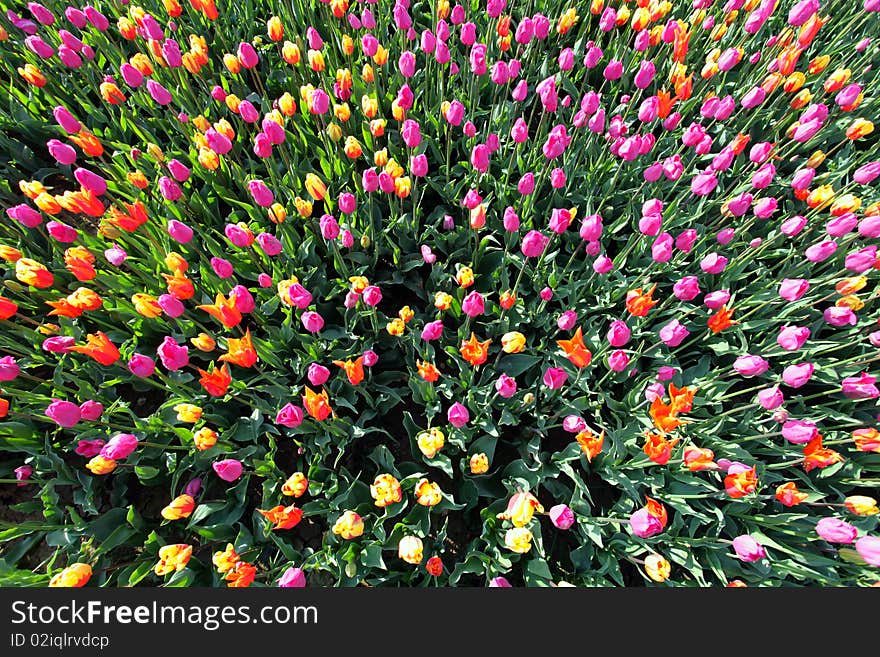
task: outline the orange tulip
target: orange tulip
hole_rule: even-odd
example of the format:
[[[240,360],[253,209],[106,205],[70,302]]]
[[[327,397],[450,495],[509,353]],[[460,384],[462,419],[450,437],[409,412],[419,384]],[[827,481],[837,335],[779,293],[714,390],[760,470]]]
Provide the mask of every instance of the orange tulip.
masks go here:
[[[216,296],[214,304],[200,305],[195,308],[203,310],[216,319],[227,329],[238,325],[242,320],[242,316],[231,297],[228,299],[218,292]]]
[[[713,460],[714,458],[714,452],[709,449],[701,448],[694,446],[688,446],[684,451],[683,461],[686,466],[690,471],[699,471],[711,469],[716,469],[717,467]]]
[[[492,340],[487,340],[484,342],[479,342],[472,331],[469,341],[463,341],[460,350],[461,356],[469,363],[473,366],[477,366],[486,362],[488,354],[488,347]]]
[[[439,371],[433,363],[417,360],[416,362],[418,374],[426,381],[432,383],[437,381],[440,375]]]
[[[16,262],[15,273],[17,279],[23,283],[39,288],[47,288],[53,285],[54,281],[54,276],[44,265],[30,258],[21,258]]]
[[[676,417],[677,413],[672,405],[664,403],[658,395],[652,402],[649,413],[655,426],[662,432],[669,433],[685,422]]]
[[[35,66],[31,64],[26,64],[23,68],[19,67],[17,70],[20,75],[30,84],[36,87],[41,88],[45,86],[47,82],[45,75]]]
[[[87,249],[83,247],[71,247],[64,252],[64,259],[66,267],[78,280],[83,282],[92,280],[98,275],[93,265],[95,261],[95,256]]]
[[[783,506],[790,507],[795,506],[808,499],[809,495],[805,493],[800,492],[794,482],[788,482],[777,487],[775,494],[775,499],[780,502]]]
[[[201,377],[199,382],[208,394],[219,397],[225,395],[232,380],[228,365],[224,364],[219,368],[215,368],[212,361],[210,371],[206,371],[199,368],[197,369]]]
[[[747,470],[726,475],[724,482],[725,488],[729,496],[735,499],[743,497],[755,491],[757,484],[757,475],[754,467]]]
[[[52,577],[48,585],[50,587],[73,587],[77,588],[82,587],[88,582],[92,575],[92,569],[88,564],[82,563],[75,563],[63,569],[64,570]]]
[[[585,347],[583,340],[581,327],[578,327],[573,337],[568,340],[556,340],[558,344],[572,364],[579,368],[583,368],[590,364],[591,360],[591,351]]]
[[[631,314],[638,317],[645,317],[651,308],[659,302],[652,299],[652,295],[656,287],[656,283],[644,294],[641,287],[627,292],[626,301],[626,308]]]
[[[278,505],[268,510],[258,509],[258,512],[273,524],[273,530],[284,530],[294,528],[301,520],[304,512],[293,504],[289,506]]]
[[[322,421],[328,417],[331,413],[332,409],[329,403],[329,397],[326,390],[322,389],[321,394],[317,393],[306,385],[302,399],[307,412],[318,421]]]
[[[243,338],[239,339],[231,338],[227,339],[227,353],[219,357],[219,360],[235,364],[247,368],[251,367],[257,362],[258,358],[257,354],[253,346],[249,328],[247,329]]]
[[[644,453],[654,462],[660,465],[667,464],[671,456],[672,449],[679,442],[680,438],[675,438],[671,440],[667,440],[663,435],[652,432],[647,432],[646,435],[647,440],[643,448]]]
[[[679,389],[674,384],[670,383],[669,388],[669,395],[671,399],[672,409],[673,413],[687,413],[691,411],[694,397],[697,388],[684,387]]]
[[[861,428],[852,432],[852,436],[857,448],[859,451],[880,453],[880,431],[872,427],[873,428]]]
[[[817,468],[821,469],[836,463],[843,461],[843,457],[837,452],[822,446],[822,435],[817,435],[804,446],[803,451],[805,458],[804,463],[804,467],[807,472]]]
[[[362,356],[353,361],[351,360],[342,361],[338,360],[332,360],[333,364],[343,368],[348,378],[349,382],[353,385],[357,385],[364,379],[363,358]]]
[[[846,136],[851,140],[858,140],[874,131],[874,124],[870,121],[862,118],[858,118],[846,129]]]
[[[116,362],[120,357],[120,353],[118,349],[103,332],[99,331],[93,334],[87,334],[87,344],[71,347],[71,351],[82,353],[92,358],[102,365],[109,366]]]
[[[186,300],[192,298],[195,294],[195,289],[192,281],[178,271],[175,275],[162,274],[166,281],[166,286],[169,294],[179,300]]]
[[[246,588],[252,583],[255,577],[256,571],[255,567],[251,564],[243,561],[237,561],[232,569],[228,571],[224,578],[228,583],[228,587],[235,588]]]
[[[649,514],[657,519],[660,523],[662,528],[665,528],[668,522],[668,514],[664,505],[658,501],[646,496],[646,501],[645,508]]]
[[[733,325],[739,323],[731,319],[736,308],[727,309],[726,303],[716,313],[711,316],[707,322],[707,326],[716,334]]]
[[[194,498],[187,494],[182,494],[170,502],[167,506],[162,509],[161,516],[167,520],[176,520],[189,517],[192,513],[196,506]]]
[[[586,456],[589,463],[602,451],[605,437],[605,432],[604,430],[597,436],[588,430],[580,431],[576,436],[576,440],[582,451]]]
[[[88,155],[92,157],[100,157],[104,151],[103,147],[99,140],[91,133],[84,129],[75,135],[69,135],[68,138],[76,144]]]
[[[0,297],[0,319],[5,320],[14,316],[18,309],[18,305],[14,302],[4,297]]]
[[[659,118],[663,119],[667,118],[678,99],[676,98],[664,89],[657,92],[658,108],[658,114]]]

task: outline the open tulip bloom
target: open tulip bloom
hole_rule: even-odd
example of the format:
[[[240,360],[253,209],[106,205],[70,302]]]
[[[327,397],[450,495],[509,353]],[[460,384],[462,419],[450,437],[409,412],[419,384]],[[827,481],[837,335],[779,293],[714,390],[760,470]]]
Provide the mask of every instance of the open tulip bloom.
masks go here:
[[[326,0],[302,3],[157,0],[65,6],[13,0],[0,20],[0,67],[4,81],[0,251],[0,485],[17,511],[16,530],[0,538],[12,584],[35,560],[27,554],[48,539],[57,557],[19,582],[55,586],[314,586],[869,585],[880,581],[876,499],[880,446],[880,213],[878,0],[643,0],[434,2]]]

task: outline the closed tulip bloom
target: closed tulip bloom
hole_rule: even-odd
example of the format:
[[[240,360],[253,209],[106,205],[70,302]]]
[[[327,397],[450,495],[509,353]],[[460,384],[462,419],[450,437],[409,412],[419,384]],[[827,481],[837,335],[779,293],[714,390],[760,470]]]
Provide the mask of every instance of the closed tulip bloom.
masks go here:
[[[736,371],[742,375],[747,377],[761,375],[769,369],[769,363],[764,359],[759,356],[746,354],[738,357],[733,366]]]
[[[629,524],[634,534],[641,538],[649,538],[662,532],[664,528],[660,519],[654,515],[650,513],[648,509],[643,507],[632,514],[629,520]]]
[[[543,381],[546,386],[552,389],[558,389],[562,387],[568,379],[568,375],[563,369],[555,367],[550,367],[545,370],[543,377]]]
[[[845,502],[846,508],[853,514],[861,516],[868,516],[880,514],[880,510],[875,499],[867,496],[856,495],[846,497]]]
[[[782,280],[779,289],[779,295],[784,299],[791,302],[798,300],[804,295],[809,288],[809,282],[805,279],[789,279],[787,278]]]
[[[15,359],[11,356],[6,356],[1,358],[0,359],[0,381],[6,382],[7,381],[11,381],[18,377],[20,372],[20,368]]]
[[[672,320],[660,329],[659,334],[661,341],[668,346],[673,347],[677,347],[687,338],[690,333],[686,327],[677,320]]]
[[[807,260],[815,263],[822,262],[832,256],[837,249],[838,245],[834,240],[826,240],[825,241],[815,244],[807,248],[804,253]]]
[[[766,557],[766,552],[759,542],[750,535],[739,535],[733,541],[733,547],[737,555],[742,561],[749,562],[757,561]]]
[[[550,238],[535,230],[530,230],[523,239],[521,249],[523,254],[527,257],[539,257],[543,252],[549,242]]]
[[[856,527],[837,518],[831,517],[824,517],[818,521],[816,528],[817,534],[824,540],[830,543],[845,544],[850,544],[854,542],[858,535],[858,531]]]
[[[161,516],[167,520],[177,520],[189,517],[192,513],[196,506],[194,498],[187,494],[183,494],[172,500],[167,506],[162,509]]]
[[[773,387],[761,390],[757,394],[758,403],[766,410],[772,410],[781,406],[784,401],[784,397],[778,386],[773,386]]]
[[[880,567],[880,537],[864,536],[856,540],[856,551],[869,566]],[[873,11],[880,11],[880,2],[877,2]]]
[[[783,424],[781,434],[787,441],[793,444],[804,444],[808,443],[818,435],[818,430],[816,426],[813,422],[801,420],[788,420]]]
[[[275,420],[276,424],[280,424],[290,428],[295,428],[301,424],[304,418],[303,409],[290,403],[288,403],[277,412]]]
[[[806,327],[788,326],[780,327],[780,332],[777,338],[777,344],[782,348],[789,351],[797,350],[801,348],[810,336],[810,329]]]
[[[456,402],[448,409],[447,416],[448,421],[456,428],[460,428],[466,425],[470,418],[470,415],[468,410],[462,403]]]
[[[812,363],[802,363],[788,366],[784,369],[782,377],[784,382],[791,387],[796,388],[801,387],[807,383],[812,377],[815,368]]]
[[[317,333],[321,331],[324,325],[324,320],[322,316],[316,312],[310,311],[302,313],[301,322],[306,330],[312,333]]]
[[[243,469],[241,462],[235,459],[225,459],[212,464],[212,468],[218,476],[225,481],[230,482],[237,480],[241,476]]]
[[[156,351],[164,367],[170,371],[181,369],[189,363],[188,352],[188,348],[184,345],[180,345],[170,336],[166,336]]]
[[[105,458],[118,461],[126,458],[136,450],[138,446],[138,441],[137,437],[131,434],[120,433],[116,435],[107,442],[101,450],[100,454]]]
[[[128,364],[129,371],[136,376],[143,378],[151,376],[155,370],[155,362],[151,357],[136,353],[130,357]]]
[[[76,588],[85,586],[90,579],[93,573],[92,569],[88,564],[82,563],[74,563],[64,569],[52,577],[48,585],[50,587]]]
[[[875,399],[880,396],[880,392],[876,385],[877,379],[866,372],[862,372],[859,376],[848,377],[843,379],[841,385],[843,394],[850,399]]]
[[[829,324],[836,327],[841,327],[849,325],[857,325],[858,319],[851,309],[845,306],[833,306],[825,309],[823,313],[823,319]]]
[[[71,402],[55,399],[54,398],[47,408],[45,414],[57,424],[62,427],[68,428],[73,426],[79,422],[81,418],[81,412],[79,406]]]
[[[181,244],[186,244],[190,242],[194,234],[193,229],[179,221],[174,219],[170,219],[167,225],[167,232],[172,239]]]

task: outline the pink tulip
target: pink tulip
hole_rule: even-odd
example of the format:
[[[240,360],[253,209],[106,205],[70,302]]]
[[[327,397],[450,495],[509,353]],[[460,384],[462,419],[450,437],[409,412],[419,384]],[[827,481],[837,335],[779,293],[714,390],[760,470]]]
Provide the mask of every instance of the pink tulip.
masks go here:
[[[459,402],[455,402],[448,410],[447,414],[447,418],[450,424],[457,428],[460,428],[466,425],[470,418],[469,410]]]
[[[53,399],[46,409],[45,414],[57,424],[62,427],[67,428],[74,426],[81,420],[81,412],[78,405],[68,401]]]
[[[760,356],[747,354],[738,357],[733,364],[733,368],[740,374],[747,377],[757,376],[766,372],[769,368],[769,363]]]
[[[100,452],[102,457],[118,461],[126,458],[136,450],[138,446],[138,441],[137,437],[131,434],[121,433],[112,437],[102,448]]]
[[[779,295],[784,299],[791,302],[798,300],[804,295],[809,288],[809,282],[805,279],[786,279],[788,278],[782,280],[779,289]]]
[[[766,557],[766,551],[755,538],[749,535],[739,535],[733,541],[733,547],[737,555],[742,561],[749,562],[757,561]]]
[[[306,330],[312,333],[316,333],[320,332],[324,325],[324,320],[322,316],[316,312],[310,311],[305,311],[301,317],[301,322]]]
[[[275,422],[277,424],[291,428],[295,428],[301,424],[303,420],[304,414],[303,410],[298,406],[288,403],[277,412]]]
[[[780,327],[780,332],[777,338],[777,342],[780,347],[789,351],[799,350],[809,337],[811,332],[809,328],[805,327],[789,326]]]
[[[629,519],[629,524],[634,534],[643,539],[652,537],[662,532],[663,526],[658,518],[651,514],[647,509],[643,507],[634,512]]]
[[[151,376],[155,370],[155,361],[151,358],[145,355],[134,353],[128,361],[128,367],[131,373],[138,377],[145,378]]]
[[[573,512],[566,504],[560,504],[551,507],[548,513],[552,523],[556,527],[561,530],[568,530],[575,524],[575,517]]]
[[[235,459],[225,459],[212,464],[212,468],[219,477],[225,481],[230,482],[237,480],[241,475],[243,471],[243,467],[241,462]]]
[[[607,359],[609,368],[610,369],[615,372],[621,372],[626,369],[629,363],[629,356],[622,350],[614,350]]]
[[[549,242],[550,238],[535,230],[530,230],[523,239],[521,250],[526,257],[539,257],[545,250]]]
[[[545,385],[552,389],[560,389],[568,379],[568,375],[563,369],[555,367],[550,367],[545,372],[543,376],[543,381]]]
[[[811,363],[803,363],[787,366],[784,370],[782,376],[784,382],[789,386],[793,388],[798,388],[808,383],[812,376],[814,371],[814,365]]]
[[[188,347],[185,345],[180,345],[170,336],[166,336],[158,348],[157,353],[164,367],[170,371],[175,371],[183,368],[189,363],[188,352]]]
[[[510,398],[517,392],[517,385],[514,379],[505,374],[501,374],[496,381],[495,388],[499,395],[504,398]]]
[[[876,567],[880,566],[880,537],[863,536],[856,541],[856,549],[858,553],[867,564]],[[874,2],[874,9],[871,11],[880,11],[880,0],[865,0],[866,4],[866,11],[868,2]]]
[[[842,382],[842,391],[845,396],[851,399],[876,399],[880,394],[876,385],[876,377],[871,376],[866,372],[862,372],[859,376],[844,378]]]
[[[757,393],[757,399],[759,404],[766,410],[773,410],[779,407],[784,401],[784,397],[778,386],[772,386],[774,387],[763,389]]]
[[[814,422],[799,420],[786,420],[783,425],[781,432],[783,437],[792,444],[806,444],[818,435],[818,430]]]
[[[612,347],[621,347],[625,345],[629,342],[631,336],[631,332],[627,324],[621,320],[614,320],[612,323],[606,336]]]
[[[306,577],[304,571],[299,568],[291,567],[286,569],[279,579],[278,582],[278,587],[287,588],[301,588],[306,587]]]
[[[461,308],[462,306],[462,311],[470,317],[475,317],[484,313],[485,311],[484,301],[482,296],[478,291],[473,291],[463,298]]]

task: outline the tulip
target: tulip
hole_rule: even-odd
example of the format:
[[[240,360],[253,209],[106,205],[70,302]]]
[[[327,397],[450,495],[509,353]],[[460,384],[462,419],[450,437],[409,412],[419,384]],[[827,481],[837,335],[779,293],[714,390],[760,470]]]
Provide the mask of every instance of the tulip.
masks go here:
[[[80,421],[81,417],[81,412],[79,406],[71,402],[55,399],[54,398],[47,408],[45,414],[57,424],[62,427],[67,428],[72,427]]]
[[[566,530],[572,527],[575,522],[575,517],[573,511],[566,505],[561,504],[551,507],[548,513],[552,523],[557,529]]]
[[[824,540],[830,543],[849,544],[854,543],[858,535],[858,531],[856,527],[837,518],[831,517],[824,517],[818,521],[816,528],[817,534]]]
[[[546,369],[543,377],[543,381],[545,385],[554,390],[562,387],[568,379],[568,375],[563,369],[555,367],[551,367]]]
[[[242,475],[243,467],[240,461],[233,459],[225,459],[214,463],[213,462],[212,467],[218,476],[225,481],[230,482],[237,480]]]
[[[733,547],[737,555],[742,561],[749,562],[757,561],[766,557],[766,551],[755,538],[749,535],[739,535],[733,541]]]

